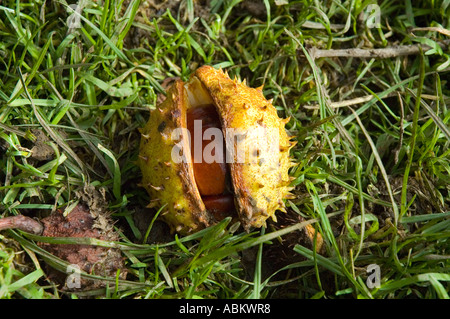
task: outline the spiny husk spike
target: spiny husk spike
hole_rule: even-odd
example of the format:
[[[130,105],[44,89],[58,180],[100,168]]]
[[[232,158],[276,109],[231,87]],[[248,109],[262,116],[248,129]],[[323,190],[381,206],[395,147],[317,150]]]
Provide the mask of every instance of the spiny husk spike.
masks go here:
[[[281,120],[281,121],[285,126],[291,119],[290,115],[289,117],[282,119]]]
[[[288,199],[294,199],[297,197],[295,195],[289,192],[287,192],[285,198]]]
[[[147,186],[152,188],[157,191],[161,191],[165,189],[164,186],[155,186],[149,183],[148,182]]]
[[[147,208],[153,208],[159,205],[159,199],[154,199],[150,200],[150,201],[146,207]]]
[[[139,155],[137,156],[142,160],[146,162],[148,162],[149,158],[147,156]]]
[[[277,222],[277,218],[275,214],[273,214],[272,217],[273,222],[277,223],[275,222]],[[265,222],[264,223],[265,225]]]
[[[297,145],[298,142],[296,141],[290,141],[290,143],[289,141],[290,145],[288,149],[289,150],[290,150]]]
[[[281,205],[280,203],[277,209],[278,209],[278,210],[283,212],[285,213],[287,212],[286,207],[284,203],[285,202],[281,202]]]
[[[283,181],[281,182],[279,187],[286,191],[287,192],[288,192],[292,189],[290,189],[291,185],[290,187],[291,181],[289,180],[287,181]],[[287,193],[286,196],[288,196]],[[284,198],[286,198],[285,196]]]

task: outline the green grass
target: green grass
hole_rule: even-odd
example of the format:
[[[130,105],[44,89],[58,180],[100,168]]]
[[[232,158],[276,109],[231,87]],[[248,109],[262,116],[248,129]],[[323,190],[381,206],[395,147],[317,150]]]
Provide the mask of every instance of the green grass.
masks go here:
[[[364,18],[365,7],[375,1],[292,1],[282,4],[266,0],[251,9],[242,1],[210,1],[208,9],[191,0],[151,10],[142,10],[139,1],[104,0],[102,5],[91,3],[82,10],[79,28],[69,30],[67,23],[70,14],[66,1],[2,1],[0,7],[0,217],[22,214],[39,218],[58,208],[77,204],[76,191],[87,184],[105,192],[120,239],[114,242],[85,238],[50,238],[14,231],[0,232],[0,298],[65,298],[85,295],[100,298],[370,298],[389,299],[412,298],[449,298],[450,264],[450,197],[449,104],[450,52],[439,44],[450,38],[450,1],[383,1],[378,3],[381,15],[378,26],[368,27]],[[163,81],[171,76],[186,79],[199,66],[204,64],[226,68],[230,76],[238,76],[254,88],[263,85],[265,97],[272,98],[280,116],[292,118],[286,127],[299,141],[291,152],[298,164],[291,171],[296,198],[286,202],[291,210],[300,214],[322,234],[327,250],[321,255],[302,245],[293,245],[291,250],[297,258],[286,261],[282,268],[267,271],[272,247],[305,224],[295,224],[278,230],[274,227],[243,233],[227,219],[217,225],[186,237],[172,236],[168,242],[156,244],[145,241],[155,224],[149,212],[147,231],[140,231],[132,217],[148,203],[148,195],[138,185],[141,173],[135,164],[139,142],[138,128],[143,127],[163,88]],[[68,263],[50,254],[37,245],[38,241],[54,243],[98,245],[122,250],[129,273],[126,280],[102,278],[110,284],[110,288],[75,294],[62,294],[46,275],[47,264],[64,271]],[[314,59],[310,49],[384,48],[424,43],[430,48],[419,54],[369,59],[352,56]],[[380,286],[373,288],[367,287],[367,266],[377,264],[380,270]],[[39,142],[49,146],[49,157],[38,160],[31,150]],[[350,101],[347,106],[335,107],[341,101]],[[365,98],[357,103],[350,103],[354,98]],[[244,264],[244,256],[254,256]],[[82,276],[98,278],[90,273]]]

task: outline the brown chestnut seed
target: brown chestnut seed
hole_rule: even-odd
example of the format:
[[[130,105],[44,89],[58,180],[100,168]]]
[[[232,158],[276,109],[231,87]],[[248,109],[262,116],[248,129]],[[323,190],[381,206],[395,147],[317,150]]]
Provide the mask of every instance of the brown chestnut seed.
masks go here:
[[[187,113],[187,128],[190,133],[190,148],[195,180],[205,207],[217,220],[221,220],[234,211],[234,203],[233,198],[226,189],[226,182],[230,174],[228,166],[225,160],[225,143],[221,134],[210,141],[203,139],[199,141],[194,138],[196,134],[195,130],[197,125],[197,130],[201,131],[201,136],[205,136],[205,131],[211,128],[220,129],[221,125],[218,115],[213,104],[191,109]],[[205,150],[206,147],[212,147],[211,153],[213,160],[211,161],[204,158]],[[200,160],[196,160],[196,156],[199,150],[201,151],[201,156]],[[197,147],[198,142],[202,144]]]
[[[205,132],[208,128],[220,128],[220,121],[213,105],[192,109],[187,112],[187,128],[190,133],[191,156],[194,170],[194,176],[201,195],[221,195],[225,190],[225,186],[226,174],[229,173],[225,161],[225,151],[223,137],[221,141],[208,141],[202,138],[200,141],[201,145],[197,148],[195,136],[197,134],[195,124],[198,124],[197,131],[198,129],[203,137]],[[211,144],[213,147],[214,157],[218,157],[217,161],[215,160],[209,163],[205,160],[203,155],[206,146]],[[201,150],[201,158],[196,161],[196,157],[200,152],[195,152],[192,150]]]

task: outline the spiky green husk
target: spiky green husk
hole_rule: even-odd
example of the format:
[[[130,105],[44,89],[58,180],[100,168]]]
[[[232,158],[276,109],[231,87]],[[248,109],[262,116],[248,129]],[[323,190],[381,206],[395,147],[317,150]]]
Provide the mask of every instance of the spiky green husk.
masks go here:
[[[230,165],[231,179],[235,197],[235,204],[240,221],[246,230],[252,227],[262,227],[269,216],[275,219],[275,211],[285,209],[283,200],[290,196],[290,178],[287,170],[293,165],[288,152],[293,145],[285,129],[286,120],[279,118],[275,108],[263,95],[261,89],[254,89],[236,80],[231,80],[225,72],[204,65],[194,73],[188,83],[178,81],[168,90],[166,100],[151,113],[149,121],[142,131],[141,149],[138,162],[143,174],[143,185],[149,193],[154,204],[160,206],[166,204],[166,213],[162,216],[172,229],[184,234],[196,231],[215,222],[205,209],[195,182],[192,166],[188,163],[176,163],[172,161],[172,149],[179,140],[174,140],[171,135],[173,130],[186,127],[186,111],[190,108],[213,103],[221,119],[222,129],[226,139],[227,151],[234,150]],[[239,134],[244,133],[245,138],[238,143],[226,137],[230,130]],[[262,143],[256,143],[252,132],[263,132],[267,139]],[[190,156],[187,139],[181,142],[186,151],[183,156]],[[244,148],[244,152],[239,152],[239,148]]]

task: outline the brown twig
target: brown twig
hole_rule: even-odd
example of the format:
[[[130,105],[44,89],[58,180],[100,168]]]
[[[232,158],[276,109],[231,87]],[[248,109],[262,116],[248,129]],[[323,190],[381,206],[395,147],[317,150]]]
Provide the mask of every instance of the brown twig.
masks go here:
[[[26,232],[34,234],[39,235],[43,232],[44,228],[42,224],[32,218],[21,215],[16,215],[18,216],[13,216],[7,217],[0,219],[0,230],[11,229],[19,229]]]
[[[389,58],[401,56],[412,55],[419,54],[422,49],[424,53],[433,47],[425,44],[416,44],[414,45],[406,45],[394,46],[385,48],[371,49],[362,49],[358,48],[342,49],[318,49],[314,47],[310,48],[309,51],[310,56],[314,59],[328,57],[326,58],[335,57],[346,57],[369,58]],[[450,40],[445,40],[436,43],[443,49],[450,45]],[[300,52],[300,57],[304,54]]]
[[[335,102],[330,102],[330,108],[340,108],[365,103],[378,98],[375,96],[379,96],[379,94],[375,95],[368,95],[351,99],[344,100]],[[426,94],[422,94],[422,98],[424,99],[431,100],[437,100],[439,97],[431,95]],[[319,104],[314,104],[312,105],[304,105],[303,108],[308,109],[314,110],[320,108]],[[399,92],[392,92],[382,97],[382,99],[389,98],[394,96],[398,96]],[[446,102],[450,101],[450,98],[446,97],[443,98]]]
[[[345,107],[368,102],[377,98],[373,95],[366,95],[366,96],[345,100],[337,102],[330,102],[330,107],[333,108],[338,108]],[[314,104],[316,105],[304,105],[303,107],[306,109],[319,109],[319,104]],[[383,98],[387,98],[395,95],[395,93],[390,93],[392,94],[389,94],[385,97]]]

